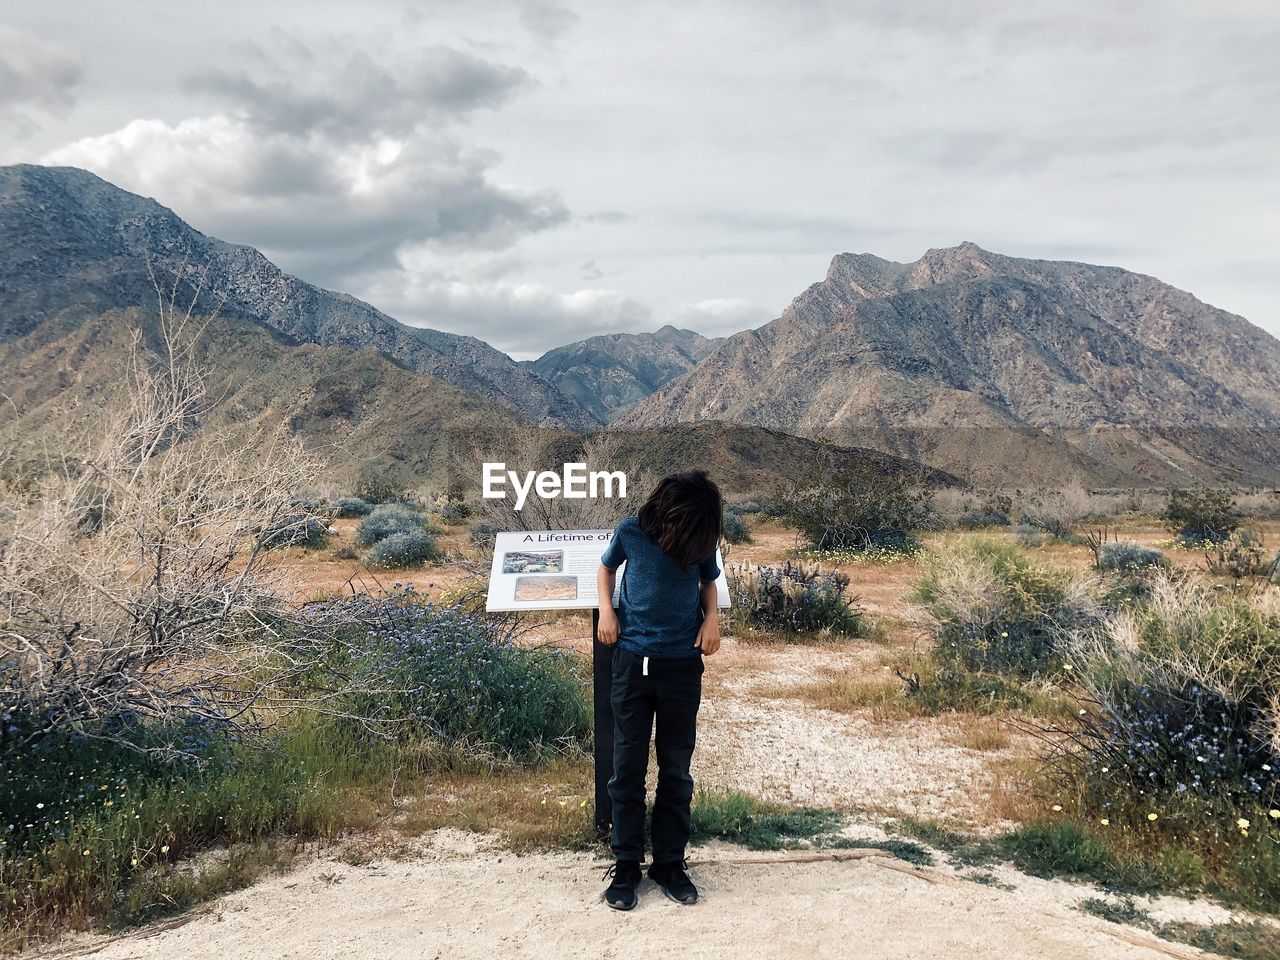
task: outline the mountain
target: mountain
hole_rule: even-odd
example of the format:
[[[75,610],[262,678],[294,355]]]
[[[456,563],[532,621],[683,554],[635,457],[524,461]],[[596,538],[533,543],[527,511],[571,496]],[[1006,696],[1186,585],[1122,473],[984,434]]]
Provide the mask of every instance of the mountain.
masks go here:
[[[1101,484],[1185,482],[1233,474],[1246,481],[1273,483],[1280,477],[1280,341],[1245,320],[1153,278],[1112,267],[1001,256],[968,243],[930,251],[913,263],[895,263],[865,253],[836,255],[824,280],[809,287],[774,322],[723,340],[690,372],[667,383],[614,420],[620,428],[644,428],[685,421],[729,420],[896,453],[987,483],[1057,482],[1074,474]]]
[[[406,369],[375,350],[299,344],[258,322],[223,316],[207,326],[198,342],[197,362],[206,375],[207,394],[214,402],[201,418],[201,427],[247,438],[284,421],[327,466],[315,482],[351,491],[363,479],[387,480],[410,489],[423,485],[443,490],[478,437],[500,438],[531,430],[513,412],[445,382]],[[15,459],[39,472],[48,454],[77,456],[94,441],[117,392],[126,388],[120,373],[128,367],[133,331],[142,329],[144,345],[155,340],[155,316],[133,309],[108,312],[65,329],[49,323],[21,337],[0,341],[0,391],[8,400],[0,414],[0,428]]]
[[[538,374],[602,420],[608,421],[617,410],[639,401],[667,382],[691,369],[719,343],[720,339],[709,339],[694,332],[667,325],[651,333],[602,335],[555,348],[536,360],[527,362]]]
[[[599,426],[601,422],[530,369],[478,339],[404,325],[351,296],[325,290],[284,273],[253,248],[229,244],[201,234],[160,203],[129,193],[81,169],[18,165],[0,169],[0,342],[26,334],[45,321],[68,328],[110,310],[154,307],[157,295],[147,268],[150,262],[163,283],[180,275],[201,286],[201,309],[265,324],[294,342],[355,349],[374,348],[407,368],[476,393],[538,425],[582,429]]]
[[[540,451],[535,460],[549,468],[581,459],[593,435],[558,429],[535,429],[490,401],[430,377],[409,371],[373,349],[356,350],[295,343],[257,322],[224,317],[205,328],[197,360],[207,374],[208,395],[217,400],[202,418],[203,427],[246,437],[284,421],[326,465],[316,487],[350,492],[363,480],[385,481],[407,489],[459,487],[478,495],[484,460],[503,461],[532,444]],[[47,324],[24,336],[0,342],[0,391],[12,402],[0,407],[0,427],[20,472],[41,473],[50,454],[76,456],[95,440],[128,362],[133,331],[154,334],[154,319],[138,309],[108,312],[64,331]],[[820,446],[813,441],[742,424],[701,423],[608,434],[609,463],[592,463],[593,468],[625,469],[634,482],[632,497],[646,497],[644,486],[678,466],[707,469],[719,479],[727,495],[739,499],[768,494],[787,478],[788,465],[809,459]],[[826,447],[839,462],[865,462],[913,476],[928,475],[918,464],[870,451]],[[955,478],[934,471],[933,482],[955,484]]]

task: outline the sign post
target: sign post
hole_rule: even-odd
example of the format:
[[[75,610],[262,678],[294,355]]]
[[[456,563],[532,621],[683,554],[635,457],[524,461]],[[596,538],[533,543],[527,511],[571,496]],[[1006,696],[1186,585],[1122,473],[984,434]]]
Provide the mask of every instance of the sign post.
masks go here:
[[[600,558],[612,538],[613,530],[565,530],[557,531],[509,531],[496,534],[486,605],[487,611],[592,610],[593,741],[595,774],[595,825],[598,837],[607,838],[612,825],[611,803],[607,786],[613,770],[613,713],[611,703],[612,660],[615,647],[602,644],[598,639],[599,611],[596,576]],[[723,571],[717,581],[718,607],[729,607],[728,585]],[[616,581],[619,591],[625,572],[625,563],[618,569]],[[718,550],[717,564],[724,567]]]
[[[595,827],[598,838],[607,839],[612,827],[611,801],[608,786],[612,774],[614,753],[613,734],[614,717],[611,702],[612,667],[614,647],[602,644],[598,637],[599,607],[592,609],[593,718],[593,746],[595,797]]]

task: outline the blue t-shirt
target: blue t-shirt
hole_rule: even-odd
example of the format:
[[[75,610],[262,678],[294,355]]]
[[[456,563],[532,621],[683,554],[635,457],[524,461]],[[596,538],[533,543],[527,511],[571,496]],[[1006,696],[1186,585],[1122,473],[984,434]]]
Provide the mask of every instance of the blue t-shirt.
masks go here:
[[[714,554],[684,570],[643,532],[635,516],[620,522],[600,561],[606,567],[614,571],[625,561],[618,605],[616,611],[620,627],[619,644],[632,653],[657,659],[678,659],[699,656],[701,652],[694,645],[703,617],[700,601],[700,583],[714,581],[721,574]]]

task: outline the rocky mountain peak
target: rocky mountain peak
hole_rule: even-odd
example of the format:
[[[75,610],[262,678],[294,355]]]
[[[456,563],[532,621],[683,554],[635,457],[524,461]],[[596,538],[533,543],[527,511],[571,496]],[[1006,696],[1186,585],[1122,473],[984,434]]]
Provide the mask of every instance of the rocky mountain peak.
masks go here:
[[[834,258],[826,278],[800,294],[776,321],[727,339],[696,367],[625,412],[618,421],[627,427],[712,417],[899,452],[972,477],[1050,479],[1070,471],[1105,482],[1174,482],[1191,477],[1214,478],[1233,471],[1261,479],[1280,477],[1280,341],[1246,321],[1157,280],[1114,267],[1010,257],[967,243],[929,250],[915,262],[900,264],[867,254],[844,253]]]

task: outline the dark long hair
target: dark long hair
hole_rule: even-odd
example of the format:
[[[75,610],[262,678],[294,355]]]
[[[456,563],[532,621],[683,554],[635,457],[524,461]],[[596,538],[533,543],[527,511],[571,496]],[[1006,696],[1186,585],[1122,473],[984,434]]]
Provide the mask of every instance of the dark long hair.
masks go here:
[[[713,555],[722,533],[722,497],[718,488],[705,471],[695,470],[670,475],[662,480],[639,511],[638,524],[645,534],[684,569]]]

